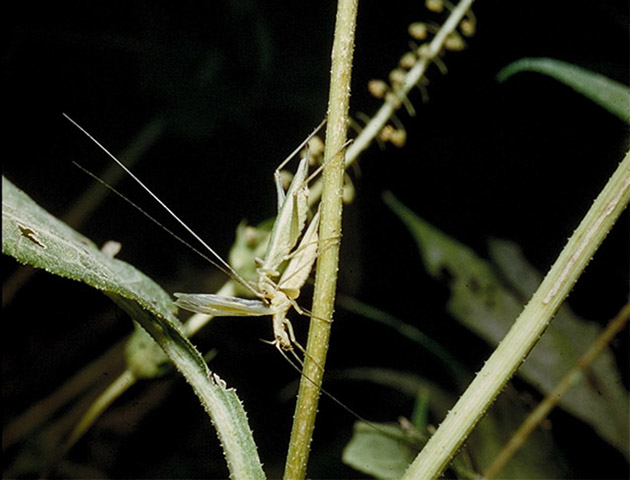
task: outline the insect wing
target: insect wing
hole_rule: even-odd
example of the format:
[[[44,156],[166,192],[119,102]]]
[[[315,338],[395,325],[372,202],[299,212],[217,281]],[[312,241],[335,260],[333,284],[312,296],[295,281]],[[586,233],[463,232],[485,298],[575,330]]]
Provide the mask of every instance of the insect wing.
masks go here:
[[[271,315],[274,313],[267,304],[259,300],[209,294],[193,294],[175,293],[176,300],[175,304],[179,307],[189,311],[217,316],[258,316]]]
[[[296,244],[304,225],[308,208],[307,202],[308,188],[305,182],[308,171],[308,160],[306,157],[301,160],[296,173],[285,195],[284,200],[274,223],[261,271],[266,272],[272,275],[276,274],[280,265]],[[282,188],[279,184],[276,188]]]
[[[317,256],[318,245],[319,210],[313,218],[294,254],[283,273],[277,287],[290,298],[294,300],[299,296],[300,290],[308,278],[311,272],[313,264]]]

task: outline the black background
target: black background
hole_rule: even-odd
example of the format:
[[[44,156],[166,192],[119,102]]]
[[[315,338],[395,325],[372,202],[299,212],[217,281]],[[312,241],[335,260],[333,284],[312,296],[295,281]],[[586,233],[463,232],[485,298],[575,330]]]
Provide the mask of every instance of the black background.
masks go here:
[[[11,21],[4,53],[5,131],[3,174],[55,215],[63,214],[92,181],[70,163],[74,160],[99,173],[109,161],[60,115],[65,111],[114,152],[121,151],[146,124],[158,116],[167,120],[164,132],[134,170],[213,247],[226,254],[241,218],[256,223],[274,215],[273,169],[325,116],[334,5],[321,2],[72,2],[27,3],[4,17]],[[518,241],[531,263],[544,272],[551,264],[628,147],[627,125],[558,82],[537,74],[520,74],[501,85],[494,78],[503,65],[523,57],[551,57],[570,62],[628,84],[628,7],[625,1],[502,2],[489,0],[474,4],[479,29],[464,52],[446,54],[448,76],[430,68],[429,102],[423,105],[418,91],[410,95],[418,115],[400,114],[409,138],[404,149],[371,147],[361,158],[355,177],[358,198],[345,211],[339,293],[356,297],[408,321],[446,344],[475,372],[492,349],[457,325],[443,312],[448,293],[425,275],[413,240],[380,199],[388,189],[421,216],[485,256],[489,237]],[[59,386],[69,376],[131,330],[130,322],[103,296],[86,287],[38,272],[5,309],[3,341],[3,423]],[[183,381],[172,378],[133,388],[70,455],[71,460],[94,469],[92,474],[114,477],[201,477],[226,475],[224,462],[210,423]],[[237,391],[246,406],[267,474],[280,475],[294,405],[278,393],[298,377],[273,349],[257,340],[271,336],[267,320],[221,319],[194,341],[203,350],[220,349],[212,367]],[[155,278],[167,291],[212,291],[224,278],[112,195],[79,230],[99,244],[112,238],[124,244],[119,256]],[[407,24],[437,17],[415,2],[369,2],[359,5],[351,113],[374,113],[380,104],[365,90],[369,78],[385,78],[408,47]],[[329,366],[331,372],[357,366],[387,367],[418,373],[440,382],[440,368],[432,358],[386,328],[339,310],[334,325]],[[577,314],[605,324],[628,298],[628,216],[625,212],[568,299]],[[323,398],[309,475],[313,478],[358,475],[340,464],[340,449],[350,436],[353,418]],[[575,477],[624,477],[629,466],[587,428],[560,416],[564,433],[578,427],[581,441],[561,440]],[[411,413],[412,400],[377,386],[329,381],[329,389],[366,417],[386,422]],[[627,329],[613,346],[628,385]],[[126,180],[118,188],[152,212],[150,200]],[[12,273],[16,263],[3,256],[3,271]],[[304,339],[301,318],[293,322]]]

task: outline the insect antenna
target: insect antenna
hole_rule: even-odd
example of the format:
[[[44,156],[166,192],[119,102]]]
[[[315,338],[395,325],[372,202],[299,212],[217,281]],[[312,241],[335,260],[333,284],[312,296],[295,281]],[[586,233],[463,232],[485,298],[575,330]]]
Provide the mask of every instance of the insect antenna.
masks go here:
[[[212,258],[202,252],[165,226],[143,209],[112,186],[108,184],[91,172],[77,163],[73,162],[76,166],[120,197],[171,236],[230,277],[240,283],[257,297],[261,297],[260,293],[256,290],[177,215],[133,173],[87,131],[65,113],[62,113],[64,117],[84,134],[104,152],[140,186],[174,219],[211,254]],[[363,417],[325,389],[303,372],[304,361],[291,349],[293,360],[280,348],[276,342],[267,342],[275,345],[287,362],[303,377],[339,406],[353,416],[386,436],[391,437],[391,434]],[[322,371],[323,367],[313,360],[299,343],[295,342],[292,343]],[[308,310],[300,309],[296,302],[292,301],[292,305],[301,313],[316,318]],[[320,173],[321,166],[310,176],[308,180]],[[325,121],[316,128],[312,135],[324,125]],[[303,143],[289,158],[303,147]],[[404,443],[410,443],[400,439],[395,439]],[[292,274],[298,274],[299,270]],[[282,166],[289,160],[283,162]]]
[[[419,449],[417,444],[411,442],[392,435],[392,433],[387,431],[359,414],[343,402],[312,379],[303,371],[304,362],[291,350],[293,354],[300,366],[297,365],[294,360],[288,357],[285,351],[276,344],[277,349],[291,366],[303,377],[327,397],[348,413],[386,437],[391,438],[402,443],[415,450]],[[319,368],[323,370],[319,364],[307,354],[304,348],[296,342],[293,342],[303,354],[311,359]],[[272,344],[275,342],[267,342]]]
[[[309,140],[326,124],[327,119],[324,119],[312,132],[311,134],[306,137],[304,141],[295,148],[294,151],[290,153],[276,169],[276,170],[280,170],[298,153],[307,145]]]
[[[166,231],[170,233],[181,242],[199,253],[204,258],[210,261],[210,263],[218,268],[236,281],[240,283],[257,297],[260,297],[260,293],[258,292],[216,252],[177,215],[150,189],[118,159],[89,133],[82,127],[65,113],[62,115],[92,141],[131,177],[140,186],[174,219],[214,257],[216,261],[211,260],[182,239],[175,235],[148,214],[142,209],[110,186],[107,186],[122,198],[129,202],[133,206]],[[81,167],[85,171],[89,173],[87,170]],[[90,175],[96,178],[92,173]]]
[[[226,269],[225,267],[214,260],[197,248],[192,245],[170,229],[164,225],[141,207],[112,186],[107,183],[99,177],[78,163],[74,161],[72,163],[78,168],[122,199],[161,229],[206,261],[231,278],[232,272]]]

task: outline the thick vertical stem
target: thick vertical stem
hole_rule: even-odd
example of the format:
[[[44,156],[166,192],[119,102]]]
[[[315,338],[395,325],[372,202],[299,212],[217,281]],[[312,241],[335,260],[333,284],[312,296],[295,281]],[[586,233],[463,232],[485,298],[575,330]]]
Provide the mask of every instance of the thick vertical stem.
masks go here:
[[[339,0],[332,53],[331,83],[330,84],[325,159],[323,178],[324,185],[320,207],[320,251],[317,263],[313,307],[313,316],[310,327],[303,375],[301,381],[284,476],[288,479],[301,479],[305,477],[320,391],[329,340],[336,288],[341,231],[343,182],[345,153],[343,149],[346,139],[355,28],[358,0]]]

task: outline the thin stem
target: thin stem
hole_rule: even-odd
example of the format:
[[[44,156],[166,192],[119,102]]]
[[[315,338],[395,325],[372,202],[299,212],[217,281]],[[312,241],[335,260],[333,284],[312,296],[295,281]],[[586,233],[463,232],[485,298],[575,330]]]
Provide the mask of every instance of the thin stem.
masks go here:
[[[367,125],[362,129],[360,134],[355,138],[346,151],[345,160],[345,169],[349,168],[358,158],[360,154],[370,146],[379,133],[405,101],[410,92],[424,76],[428,68],[444,48],[444,44],[449,35],[456,30],[461,21],[469,12],[474,0],[462,0],[451,12],[448,18],[436,33],[425,53],[408,72],[402,85],[394,94],[394,102],[386,101],[372,117]],[[320,197],[322,185],[318,180],[312,187],[309,197],[309,204],[313,205]]]
[[[427,444],[407,470],[404,479],[426,479],[438,477],[456,453],[461,445],[536,343],[601,243],[630,200],[630,152],[628,152],[599,195],[537,290],[510,330]]]
[[[580,358],[573,367],[560,381],[552,391],[547,394],[545,398],[525,420],[483,473],[483,477],[488,480],[495,478],[514,455],[522,446],[535,428],[547,417],[550,412],[562,399],[569,389],[584,379],[584,370],[591,366],[612,340],[623,328],[630,318],[630,304],[626,304],[593,343],[590,347]]]
[[[306,468],[315,421],[329,339],[336,289],[341,229],[343,184],[345,151],[343,147],[346,142],[350,87],[358,0],[339,0],[332,53],[331,81],[330,86],[323,181],[324,185],[320,207],[321,216],[320,227],[320,254],[317,261],[313,306],[313,317],[311,321],[305,357],[304,374],[301,380],[284,477],[292,479],[303,479],[306,475]]]
[[[55,453],[47,468],[47,472],[54,472],[58,463],[67,453],[85,434],[108,408],[111,404],[132,386],[135,384],[137,379],[131,370],[127,369],[107,386],[107,388],[90,405],[81,418],[78,423],[76,423],[69,436]]]

